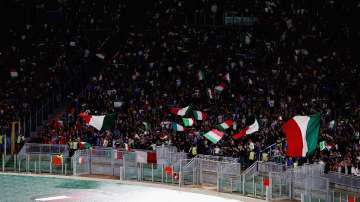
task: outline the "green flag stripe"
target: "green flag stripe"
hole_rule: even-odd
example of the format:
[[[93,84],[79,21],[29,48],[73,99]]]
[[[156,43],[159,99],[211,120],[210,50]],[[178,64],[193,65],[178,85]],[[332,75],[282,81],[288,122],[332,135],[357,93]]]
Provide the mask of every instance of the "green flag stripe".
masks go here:
[[[320,142],[319,147],[320,147],[320,151],[324,150],[325,148],[325,141],[321,141],[323,142]]]
[[[213,143],[216,144],[219,140],[208,134],[205,134],[204,136]]]
[[[109,114],[105,116],[101,130],[106,130],[112,128],[115,122],[116,116],[116,115],[114,112],[113,114]]]
[[[308,154],[308,156],[313,154],[315,152],[318,142],[318,136],[320,128],[320,114],[315,114],[317,115],[310,116],[310,119],[307,127],[306,134],[306,139],[308,150],[307,156]]]

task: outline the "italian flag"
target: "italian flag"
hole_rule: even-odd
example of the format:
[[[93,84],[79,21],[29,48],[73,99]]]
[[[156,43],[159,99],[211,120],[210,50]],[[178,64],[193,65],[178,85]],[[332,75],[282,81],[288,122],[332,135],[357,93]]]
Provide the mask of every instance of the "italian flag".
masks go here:
[[[313,154],[317,146],[318,137],[320,126],[320,114],[309,116],[296,116],[286,122],[282,127],[284,132],[287,139],[287,143],[288,147],[287,152],[288,156],[293,157],[303,157],[308,156]]]
[[[94,115],[90,115],[86,113],[80,113],[80,117],[83,119],[86,124],[92,126],[98,130],[105,130],[110,128],[114,125],[116,117],[116,115],[115,113],[106,115],[98,115],[100,116]]]
[[[231,79],[230,78],[230,74],[228,73],[226,73],[224,77],[225,80],[230,83]]]
[[[184,116],[187,114],[190,108],[190,106],[186,106],[188,107],[180,108],[176,108],[174,107],[170,109],[170,112],[175,115]]]
[[[194,123],[194,119],[192,118],[182,118],[185,128],[186,127],[192,126]]]
[[[172,129],[176,131],[184,131],[185,129],[183,126],[174,122],[172,124]]]
[[[215,129],[212,129],[212,130],[204,134],[204,138],[205,137],[210,141],[215,144],[224,136],[224,133]]]
[[[243,129],[238,133],[233,135],[234,140],[235,139],[239,139],[245,135],[251,134],[257,132],[259,129],[259,125],[257,120],[255,119],[254,123]]]
[[[199,70],[197,74],[198,80],[200,81],[204,80],[204,72],[201,70]]]
[[[231,127],[233,123],[234,122],[230,119],[229,119],[224,122],[218,125],[218,128],[222,130],[225,130]]]
[[[215,91],[218,93],[220,93],[224,90],[225,86],[225,85],[226,84],[222,83],[220,84],[216,86],[215,87]]]
[[[207,89],[207,94],[209,98],[209,99],[213,99],[214,97],[214,93],[212,89],[210,88]]]
[[[149,151],[151,152],[143,151],[135,151],[136,158],[136,162],[139,163],[153,164],[154,162],[156,165],[157,161],[157,157],[156,152]]]
[[[19,75],[16,69],[15,68],[11,68],[13,69],[10,69],[10,74],[11,78],[15,78],[19,76]]]
[[[208,117],[207,116],[204,112],[198,111],[194,111],[194,118],[197,120],[204,120]]]
[[[79,149],[88,149],[92,148],[92,145],[90,143],[84,142],[80,142],[79,147]]]

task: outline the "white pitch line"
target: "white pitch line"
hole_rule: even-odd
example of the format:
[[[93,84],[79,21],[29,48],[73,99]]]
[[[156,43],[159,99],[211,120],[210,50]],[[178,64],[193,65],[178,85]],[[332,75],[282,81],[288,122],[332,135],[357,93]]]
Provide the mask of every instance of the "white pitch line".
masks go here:
[[[57,200],[71,198],[67,196],[53,196],[55,197],[51,197],[41,198],[35,199],[35,201],[48,201]]]

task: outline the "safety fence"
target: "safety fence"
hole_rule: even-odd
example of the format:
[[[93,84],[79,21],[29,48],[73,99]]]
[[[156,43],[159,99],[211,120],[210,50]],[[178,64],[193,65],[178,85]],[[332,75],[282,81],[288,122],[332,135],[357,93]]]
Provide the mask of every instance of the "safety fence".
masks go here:
[[[285,165],[271,162],[256,162],[242,173],[240,178],[231,178],[221,177],[220,181],[221,191],[230,192],[238,192],[247,196],[271,200],[294,199],[300,200],[302,193],[309,194],[322,200],[328,201],[332,198],[330,196],[329,179],[322,177],[323,169],[323,165],[318,164],[306,165],[293,169],[287,169]]]
[[[160,164],[173,164],[177,163],[179,159],[186,159],[187,157],[187,153],[181,152],[177,152],[177,148],[175,147],[165,147],[159,146],[161,147],[156,147],[155,152],[156,150],[157,162]]]
[[[315,195],[311,194],[302,193],[301,196],[301,202],[344,202],[359,202],[360,200],[360,193],[349,192],[341,190],[332,190],[329,194],[327,200],[324,199]]]
[[[25,143],[18,154],[21,155],[30,154],[28,153],[45,154],[61,154],[67,157],[69,156],[69,149],[68,145],[54,144],[47,144],[29,143]]]
[[[228,162],[238,163],[240,161],[239,158],[228,157],[222,156],[216,156],[208,155],[199,154],[195,156],[197,157],[196,158],[204,159],[209,160],[217,161]]]
[[[195,185],[201,185],[206,186],[213,187],[220,191],[222,188],[223,190],[222,183],[224,186],[227,181],[223,179],[230,179],[230,181],[233,179],[241,179],[241,164],[238,163],[210,160],[202,158],[193,158],[190,162],[185,165],[181,166],[182,176],[183,177],[188,179],[192,177]]]
[[[355,176],[347,175],[335,172],[330,172],[325,174],[324,173],[324,177],[328,178],[330,183],[331,183],[339,187],[339,188],[356,189],[360,189],[360,178],[359,176]]]
[[[180,166],[180,159],[187,159],[187,154],[182,152],[176,152],[166,147],[158,147],[155,151],[135,150],[130,151],[120,150],[115,150],[111,148],[105,149],[98,149],[80,150],[76,151],[72,158],[72,161],[74,165],[74,175],[91,174],[89,175],[98,174],[116,176],[120,176],[120,169],[121,165],[125,170],[128,166],[129,169],[136,168],[139,164],[136,157],[137,152],[152,153],[156,154],[156,164],[168,166],[172,165],[178,167]]]
[[[261,161],[257,162],[257,168],[258,170],[256,171],[265,173],[270,172],[282,172],[286,170],[286,169],[285,165],[276,163],[274,162],[259,162]]]
[[[212,157],[198,157],[191,159],[187,159],[181,154],[177,154],[173,151],[160,148],[163,151],[130,151],[116,150],[109,148],[80,150],[76,151],[72,158],[61,156],[57,154],[51,154],[29,153],[25,155],[1,156],[2,170],[4,172],[43,173],[49,174],[85,176],[90,175],[100,175],[113,176],[121,180],[131,180],[161,183],[178,186],[201,186],[221,192],[236,193],[252,197],[271,200],[294,199],[306,201],[318,201],[344,202],[359,201],[360,193],[353,191],[351,192],[342,190],[330,189],[330,184],[329,179],[324,177],[323,169],[323,165],[319,164],[305,165],[292,169],[288,169],[282,164],[278,164],[271,162],[256,162],[243,172],[241,169],[241,164],[228,161],[224,161],[208,160]],[[172,154],[172,157],[164,155],[159,155],[161,160],[155,163],[139,162],[139,154],[146,154],[149,162],[149,154],[153,153],[160,154],[162,152],[168,154]]]
[[[72,158],[74,175],[103,175],[118,176],[124,180],[152,181],[157,182],[178,184],[179,186],[186,185],[203,185],[219,189],[219,178],[232,178],[241,179],[241,165],[238,163],[217,161],[199,158],[187,159],[185,153],[166,151],[170,155],[165,156],[161,155],[157,156],[157,163],[149,163],[139,162],[137,155],[139,151],[101,150],[81,150],[76,152]],[[159,154],[157,150],[155,154]]]
[[[1,170],[4,172],[13,172],[36,173],[45,173],[49,174],[68,175],[72,175],[72,165],[71,158],[59,155],[45,154],[37,154],[15,155],[9,155],[5,156],[4,153],[1,157]]]
[[[286,170],[283,164],[277,164],[273,162],[256,162],[242,173],[242,194],[254,197],[261,198],[276,199],[285,198],[289,197],[289,182],[286,176],[282,173]]]
[[[272,199],[282,200],[283,199],[291,199],[292,197],[292,179],[290,175],[289,177],[289,174],[285,172],[270,172],[269,175],[269,198]]]
[[[330,190],[328,186],[328,179],[314,176],[306,176],[304,171],[311,169],[309,164],[307,168],[292,169],[281,172],[270,172],[267,174],[258,171],[266,167],[277,169],[275,165],[269,166],[265,166],[263,162],[258,162],[254,164],[248,170],[241,172],[239,164],[225,162],[220,162],[197,158],[189,159],[180,159],[177,163],[172,165],[166,164],[159,164],[137,163],[135,152],[128,152],[116,150],[97,150],[93,151],[89,150],[78,150],[72,158],[62,157],[58,155],[34,154],[7,156],[1,155],[2,172],[13,172],[62,175],[79,175],[96,174],[117,176],[122,180],[133,180],[167,184],[177,186],[195,186],[199,185],[208,187],[221,192],[235,193],[257,198],[273,200],[290,199],[296,199],[308,202],[345,202],[360,201],[360,193],[353,192],[349,192],[342,190]],[[106,159],[112,160],[112,167],[97,164],[105,164],[109,162]],[[116,170],[108,170],[113,167]],[[318,168],[315,164],[315,170]],[[268,180],[268,184],[264,183]]]
[[[292,179],[292,186],[293,193],[292,198],[294,198],[300,200],[301,198],[301,193],[310,194],[313,196],[326,201],[329,201],[329,194],[330,190],[329,185],[329,180],[326,178],[319,176],[303,175],[305,176],[297,176],[295,172]]]

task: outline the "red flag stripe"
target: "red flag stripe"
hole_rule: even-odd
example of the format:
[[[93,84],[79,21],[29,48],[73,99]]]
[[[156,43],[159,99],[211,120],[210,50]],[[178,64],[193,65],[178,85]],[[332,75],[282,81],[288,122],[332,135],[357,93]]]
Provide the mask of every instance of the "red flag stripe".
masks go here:
[[[235,139],[239,139],[244,136],[246,135],[246,130],[247,132],[248,128],[247,126],[246,128],[242,130],[238,133],[233,135],[234,140]]]
[[[303,142],[302,138],[301,131],[298,125],[295,121],[294,119],[291,119],[285,123],[282,128],[283,128],[283,132],[284,132],[287,139],[287,152],[288,156],[293,157],[301,157],[302,155]]]

